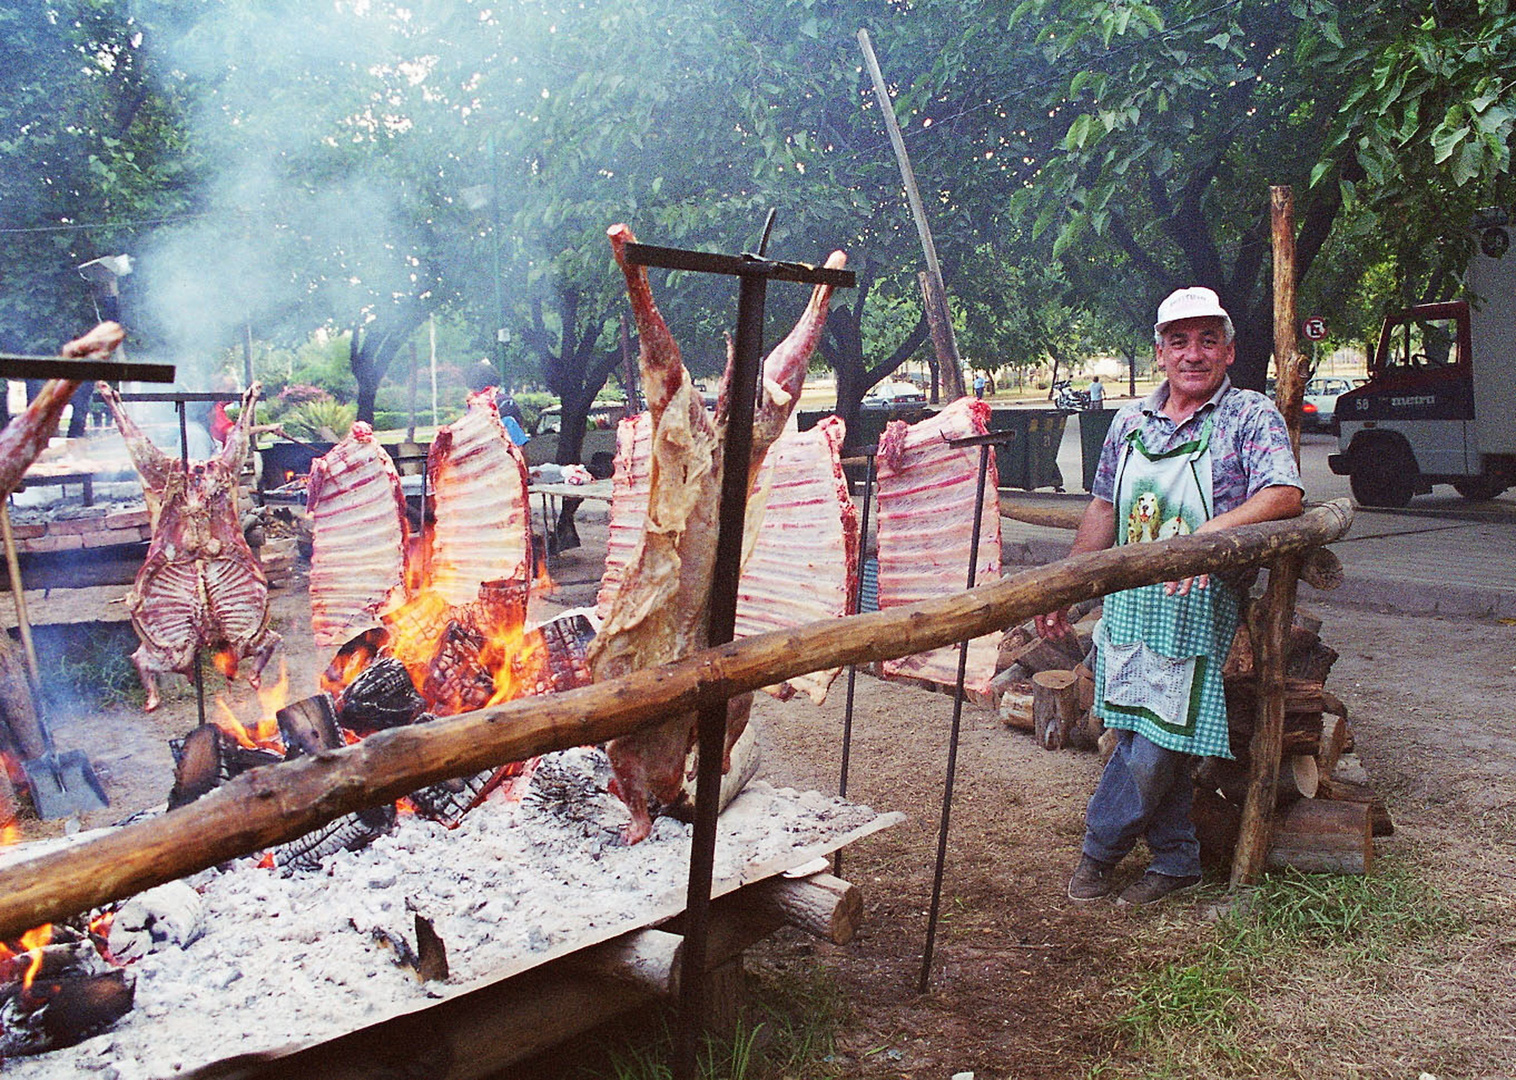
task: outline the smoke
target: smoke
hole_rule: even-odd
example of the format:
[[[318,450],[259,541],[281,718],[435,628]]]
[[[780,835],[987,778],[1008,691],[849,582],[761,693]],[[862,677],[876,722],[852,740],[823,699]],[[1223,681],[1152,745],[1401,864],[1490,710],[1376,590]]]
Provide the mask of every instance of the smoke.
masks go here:
[[[184,110],[191,210],[179,223],[156,230],[137,246],[138,272],[128,317],[181,370],[180,383],[196,390],[207,386],[215,363],[239,342],[248,323],[259,338],[297,344],[321,327],[341,328],[383,317],[387,310],[436,290],[433,216],[436,189],[445,179],[433,158],[455,152],[449,144],[467,145],[461,117],[444,102],[428,101],[414,18],[387,4],[352,2],[314,4],[286,1],[256,5],[209,3],[195,6],[196,16],[145,28],[144,47],[152,49],[161,92]],[[424,132],[415,121],[422,112],[429,127]]]

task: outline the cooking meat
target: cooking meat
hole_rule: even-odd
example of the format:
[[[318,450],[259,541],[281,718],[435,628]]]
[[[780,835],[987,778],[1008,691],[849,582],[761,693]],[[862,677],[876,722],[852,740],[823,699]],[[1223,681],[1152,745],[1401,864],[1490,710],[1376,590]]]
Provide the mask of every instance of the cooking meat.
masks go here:
[[[840,466],[845,427],[839,418],[827,417],[811,430],[786,432],[773,446],[756,488],[767,495],[754,547],[744,565],[740,581],[735,635],[740,637],[792,627],[817,620],[849,614],[857,583],[859,538],[857,509],[850,495]],[[790,679],[782,690],[799,689],[820,704],[839,667]]]
[[[464,416],[438,431],[429,453],[428,470],[436,521],[430,543],[427,581],[450,605],[459,606],[473,602],[482,582],[528,576],[530,535],[526,462],[503,428],[491,387],[469,396]]]
[[[599,681],[675,660],[708,644],[709,593],[715,570],[715,545],[721,484],[723,419],[712,416],[693,386],[677,346],[653,300],[645,270],[626,261],[625,245],[635,239],[626,225],[609,229],[613,253],[623,272],[639,335],[639,366],[652,420],[652,451],[648,507],[643,534],[628,563],[605,624],[591,646],[588,663]],[[694,737],[695,713],[682,713],[611,742],[607,748],[615,775],[613,788],[633,817],[624,835],[632,844],[651,831],[650,800],[661,806],[675,802],[683,785],[685,761]],[[817,286],[796,328],[767,357],[755,417],[749,476],[755,475],[770,444],[777,438],[797,401],[809,359],[824,324],[831,288]],[[729,711],[728,748],[745,723],[746,711],[737,699]],[[840,268],[846,257],[836,251],[826,265]]]
[[[153,531],[146,559],[124,600],[141,644],[132,657],[147,694],[146,708],[151,711],[160,703],[156,675],[171,671],[192,679],[200,647],[210,651],[220,671],[229,679],[235,678],[243,658],[252,659],[247,680],[254,686],[281,638],[268,627],[267,578],[239,529],[238,483],[249,445],[248,435],[260,386],[255,382],[243,395],[240,415],[218,457],[183,463],[155,447],[124,410],[118,393],[104,381],[96,389],[112,412],[142,481]]]
[[[401,482],[390,455],[374,438],[370,424],[356,422],[347,438],[312,463],[306,499],[313,529],[309,590],[314,638],[318,646],[343,645],[361,632],[380,625],[379,616],[404,600],[408,524]]]
[[[55,379],[44,383],[25,411],[13,418],[0,433],[0,497],[8,497],[19,485],[25,472],[48,445],[57,428],[61,416],[79,385],[78,381]],[[85,335],[62,346],[59,354],[64,357],[103,359],[109,357],[124,339],[124,329],[114,322],[102,322]]]
[[[605,564],[597,597],[597,615],[602,621],[608,616],[626,567],[636,549],[646,520],[651,468],[652,417],[650,413],[642,412],[633,417],[622,419],[617,427]]]
[[[980,451],[976,448],[950,448],[943,440],[985,433],[990,409],[986,402],[964,397],[937,415],[910,426],[898,421],[891,422],[880,442],[878,470],[878,592],[880,608],[918,603],[966,587]],[[995,460],[991,454],[977,556],[976,582],[984,583],[1000,576],[1000,537]],[[956,683],[959,646],[950,646],[885,662],[886,675],[924,679],[941,684]],[[970,641],[965,687],[986,692],[994,674],[999,632]]]

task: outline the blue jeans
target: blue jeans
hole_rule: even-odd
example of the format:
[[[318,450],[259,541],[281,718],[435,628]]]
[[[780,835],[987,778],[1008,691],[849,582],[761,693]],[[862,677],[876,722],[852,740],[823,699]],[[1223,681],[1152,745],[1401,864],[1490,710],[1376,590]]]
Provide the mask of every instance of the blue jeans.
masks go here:
[[[1083,853],[1103,863],[1114,864],[1130,852],[1139,837],[1145,837],[1152,856],[1150,870],[1173,876],[1200,875],[1199,845],[1190,816],[1192,801],[1191,756],[1163,748],[1129,730],[1117,730],[1119,740],[1088,805]]]

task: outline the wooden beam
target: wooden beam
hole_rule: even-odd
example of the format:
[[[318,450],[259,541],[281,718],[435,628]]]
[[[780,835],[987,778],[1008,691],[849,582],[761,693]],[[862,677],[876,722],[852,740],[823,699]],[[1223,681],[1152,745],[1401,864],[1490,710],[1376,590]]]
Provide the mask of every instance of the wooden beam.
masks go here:
[[[422,786],[557,750],[605,742],[674,712],[698,709],[814,670],[904,656],[972,638],[1075,602],[1146,584],[1249,567],[1330,542],[1348,531],[1352,507],[1345,498],[1314,509],[1295,519],[1086,553],[932,601],[745,638],[694,654],[675,663],[563,693],[525,698],[482,710],[381,732],[348,747],[249,771],[189,805],[63,849],[0,867],[0,938],[8,937],[299,836],[348,812],[392,801]]]

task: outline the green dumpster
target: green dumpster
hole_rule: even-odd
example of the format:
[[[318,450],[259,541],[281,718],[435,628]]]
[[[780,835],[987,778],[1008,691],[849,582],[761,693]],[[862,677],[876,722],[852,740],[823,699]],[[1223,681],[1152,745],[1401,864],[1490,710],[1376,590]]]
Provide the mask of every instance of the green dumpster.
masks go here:
[[[1115,415],[1115,410],[1100,409],[1083,411],[1079,415],[1083,487],[1086,492],[1091,490],[1105,439]]]
[[[999,486],[1032,490],[1045,487],[1062,488],[1063,478],[1057,463],[1058,452],[1064,432],[1065,415],[1055,410],[1007,409],[992,409],[988,425],[989,431],[1013,433],[1014,438],[996,447],[996,461]]]

